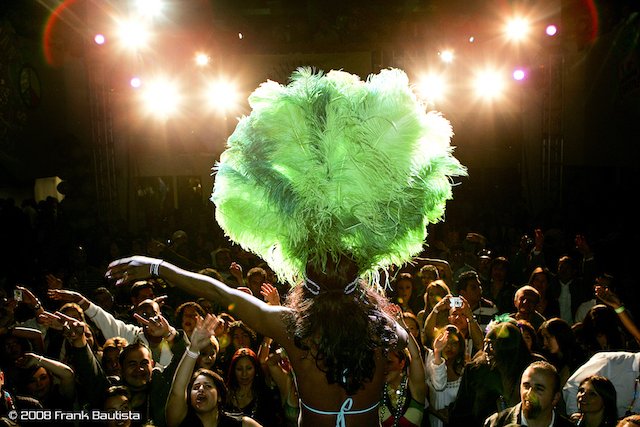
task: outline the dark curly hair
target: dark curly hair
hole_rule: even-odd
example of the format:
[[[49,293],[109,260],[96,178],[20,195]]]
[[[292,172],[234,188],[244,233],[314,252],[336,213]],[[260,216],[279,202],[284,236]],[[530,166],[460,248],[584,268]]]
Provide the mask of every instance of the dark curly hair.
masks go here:
[[[388,349],[395,346],[398,339],[394,322],[384,311],[390,302],[380,294],[372,290],[362,282],[358,282],[357,288],[348,294],[344,291],[357,275],[357,268],[353,262],[343,257],[337,264],[331,263],[320,272],[311,268],[307,268],[307,277],[320,286],[320,293],[316,296],[304,286],[297,286],[288,294],[285,305],[293,309],[285,316],[285,322],[298,347],[304,349],[310,349],[309,342],[313,342],[313,355],[316,361],[316,366],[325,373],[329,384],[338,384],[346,390],[347,394],[352,395],[362,388],[364,382],[371,381],[376,368],[374,356],[379,348]]]

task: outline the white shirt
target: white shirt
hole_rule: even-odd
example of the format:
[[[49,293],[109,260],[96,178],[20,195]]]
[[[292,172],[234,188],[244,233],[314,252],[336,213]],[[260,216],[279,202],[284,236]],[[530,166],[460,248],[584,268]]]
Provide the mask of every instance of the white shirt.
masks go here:
[[[566,414],[578,413],[577,394],[580,382],[586,377],[597,374],[608,378],[613,384],[617,392],[617,407],[619,416],[624,416],[633,398],[636,379],[639,375],[640,363],[640,353],[622,351],[618,352],[600,352],[595,354],[570,377],[563,388],[563,397],[566,404]],[[640,414],[640,386],[638,391],[638,396],[631,411]]]

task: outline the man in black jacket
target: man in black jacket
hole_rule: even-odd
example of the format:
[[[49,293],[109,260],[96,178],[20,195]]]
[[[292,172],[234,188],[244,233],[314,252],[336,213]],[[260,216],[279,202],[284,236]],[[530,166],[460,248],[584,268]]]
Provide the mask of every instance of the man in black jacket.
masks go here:
[[[530,427],[570,427],[574,425],[555,411],[555,407],[561,398],[560,378],[556,369],[549,362],[535,361],[523,373],[520,385],[520,392],[521,402],[514,406],[506,409],[489,417],[484,423],[484,427],[503,427],[507,425],[526,425]]]

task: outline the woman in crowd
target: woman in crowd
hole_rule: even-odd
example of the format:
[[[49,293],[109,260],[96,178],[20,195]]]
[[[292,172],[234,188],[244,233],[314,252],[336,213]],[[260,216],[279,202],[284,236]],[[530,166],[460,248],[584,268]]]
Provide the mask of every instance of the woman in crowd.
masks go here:
[[[384,391],[380,406],[380,417],[383,427],[399,426],[414,427],[420,427],[424,416],[425,396],[425,372],[422,355],[415,340],[410,337],[408,348],[398,351],[391,350],[388,352],[385,376]],[[396,312],[405,328],[407,327],[397,306],[391,310]]]
[[[276,426],[281,412],[275,394],[267,385],[262,368],[255,353],[249,348],[239,348],[231,360],[227,380],[228,396],[225,407],[229,412],[240,413],[256,420],[265,427]]]
[[[18,367],[22,369],[20,385],[22,394],[33,397],[39,401],[45,409],[53,409],[72,410],[76,396],[75,375],[72,369],[67,364],[32,353],[27,353],[17,362]]]
[[[113,386],[108,389],[104,402],[103,410],[108,413],[113,413],[128,414],[133,409],[131,403],[131,395],[127,388],[122,386]],[[114,416],[110,416],[106,423],[106,427],[130,427],[132,423],[132,418],[126,418],[120,415],[120,417]]]
[[[428,408],[431,427],[443,427],[449,423],[449,405],[455,400],[460,384],[466,360],[464,348],[464,338],[456,326],[448,324],[434,341],[433,351],[430,351],[426,361],[427,381],[429,392],[428,400],[430,404]]]
[[[571,419],[577,426],[584,427],[612,427],[616,425],[618,418],[616,398],[617,400],[617,394],[615,388],[609,379],[598,375],[592,375],[582,380],[578,390],[577,399],[579,412],[571,415]]]
[[[622,333],[619,328],[618,317],[612,308],[602,304],[598,304],[589,311],[582,323],[582,331],[581,329],[582,338],[588,357],[600,351],[624,351],[626,347]]]
[[[438,279],[427,285],[424,297],[424,309],[419,312],[416,317],[418,322],[421,326],[423,333],[422,341],[428,345],[432,343],[434,338],[433,331],[424,328],[425,322],[427,318],[437,304],[447,295],[451,294],[450,290],[444,281]],[[435,327],[439,329],[448,324],[448,312],[444,311],[440,312],[435,320]]]
[[[544,322],[539,329],[539,338],[543,344],[543,350],[546,357],[557,369],[561,379],[561,387],[579,366],[584,360],[570,325],[562,319],[558,318],[552,318]]]
[[[280,400],[283,410],[284,421],[283,423],[285,427],[297,427],[300,410],[297,389],[290,363],[285,351],[280,347],[267,358],[267,364],[270,376],[276,385],[280,393]]]
[[[240,427],[260,427],[259,423],[248,417],[232,417],[221,410],[222,404],[226,398],[226,387],[221,377],[210,370],[200,369],[193,373],[198,355],[203,348],[210,344],[216,325],[216,318],[209,313],[204,320],[198,319],[189,347],[182,357],[175,374],[167,402],[165,411],[167,427],[207,427],[211,426],[222,427],[236,426]]]
[[[396,279],[393,285],[392,299],[394,303],[400,306],[403,312],[408,312],[414,314],[418,313],[420,309],[420,304],[418,302],[412,275],[406,272],[404,273],[400,273]]]
[[[541,267],[536,267],[532,272],[527,283],[536,289],[540,295],[540,300],[536,310],[543,315],[547,319],[561,316],[560,315],[560,307],[557,299],[553,298],[551,294],[548,290],[551,282],[551,274],[548,270]]]

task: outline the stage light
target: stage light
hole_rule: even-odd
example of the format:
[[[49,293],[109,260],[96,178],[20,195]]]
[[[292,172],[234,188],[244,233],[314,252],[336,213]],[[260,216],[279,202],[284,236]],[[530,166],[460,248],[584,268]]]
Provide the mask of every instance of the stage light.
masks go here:
[[[165,117],[177,109],[179,98],[177,90],[175,86],[167,82],[159,81],[148,85],[144,94],[144,98],[148,111],[154,114]]]
[[[439,54],[443,62],[449,63],[453,61],[453,52],[449,50],[447,50],[440,53]]]
[[[145,27],[141,23],[133,22],[124,22],[120,24],[120,36],[123,43],[131,47],[136,47],[141,45],[145,42],[148,37],[148,34]]]
[[[99,45],[103,45],[104,44],[106,40],[104,35],[100,34],[96,34],[94,38],[95,43]]]
[[[156,15],[160,13],[162,9],[162,0],[137,0],[137,6],[141,13],[145,15],[151,16]]]
[[[431,75],[423,77],[419,83],[418,88],[422,98],[429,100],[436,100],[441,99],[446,92],[446,86],[444,80],[440,77]]]
[[[208,93],[209,101],[211,106],[218,109],[226,109],[236,104],[237,99],[237,95],[235,87],[231,84],[218,82],[220,83],[214,83],[210,85]]]
[[[525,71],[521,69],[518,69],[513,72],[513,78],[518,81],[519,81],[523,80],[526,76],[526,75]]]
[[[526,37],[529,31],[529,23],[523,19],[517,18],[508,22],[506,28],[506,33],[508,37],[514,40],[521,40]]]
[[[197,54],[196,57],[196,62],[197,64],[202,66],[207,64],[209,59],[207,55],[203,54]]]
[[[545,31],[548,36],[553,36],[558,33],[556,32],[558,31],[556,26],[554,25],[548,25]]]
[[[476,84],[476,90],[478,94],[482,97],[487,98],[494,98],[500,95],[504,85],[501,76],[497,72],[487,71],[477,75]]]
[[[142,83],[140,78],[136,77],[135,77],[131,79],[130,84],[133,88],[140,88]]]

